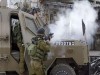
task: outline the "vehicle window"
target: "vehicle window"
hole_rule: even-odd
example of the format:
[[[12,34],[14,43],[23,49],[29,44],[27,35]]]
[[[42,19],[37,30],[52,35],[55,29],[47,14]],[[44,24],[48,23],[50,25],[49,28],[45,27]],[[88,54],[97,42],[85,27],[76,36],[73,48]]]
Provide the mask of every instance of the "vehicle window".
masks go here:
[[[37,29],[37,25],[36,27],[34,20],[27,17],[25,17],[26,26],[32,33],[36,34]]]

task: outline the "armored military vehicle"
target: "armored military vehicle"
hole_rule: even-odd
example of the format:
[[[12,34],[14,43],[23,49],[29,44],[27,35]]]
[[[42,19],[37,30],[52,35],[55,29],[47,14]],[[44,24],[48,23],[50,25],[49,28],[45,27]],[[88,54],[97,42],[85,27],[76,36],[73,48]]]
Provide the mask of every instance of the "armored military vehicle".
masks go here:
[[[86,43],[81,41],[75,40],[66,40],[62,41],[59,41],[55,42],[53,46],[51,48],[51,55],[53,56],[49,57],[49,63],[47,60],[46,65],[47,66],[49,66],[49,68],[47,68],[47,75],[89,75],[89,68],[88,64],[89,66],[88,62],[89,64],[88,53],[88,49]]]
[[[20,57],[19,59],[20,53],[20,51],[17,45],[12,39],[13,39],[13,35],[12,30],[13,32],[13,26],[15,26],[16,22],[20,24],[21,32],[23,39],[23,44],[25,48],[24,56],[25,58],[25,69],[26,75],[30,75],[28,74],[30,71],[30,67],[29,62],[30,64],[30,59],[27,53],[27,47],[30,42],[31,44],[31,41],[32,37],[36,35],[36,32],[38,28],[42,27],[46,30],[46,34],[48,30],[47,28],[42,21],[39,16],[35,15],[34,16],[25,12],[21,11],[22,10],[17,10],[11,9],[6,7],[6,4],[2,4],[1,2],[0,11],[0,75],[19,75],[19,65]],[[46,75],[87,75],[84,73],[86,73],[88,69],[87,66],[89,61],[88,60],[88,50],[87,46],[84,42],[75,40],[68,40],[63,41],[60,41],[56,42],[52,45],[50,50],[51,50],[52,55],[48,60],[44,62],[46,71]]]
[[[19,74],[19,64],[20,58],[19,60],[20,56],[20,51],[17,45],[13,40],[13,32],[12,32],[16,23],[19,23],[20,25],[21,30],[23,30],[20,32],[24,32],[23,34],[21,33],[23,37],[26,37],[24,38],[23,39],[23,44],[24,42],[26,47],[26,43],[31,42],[31,39],[34,35],[35,37],[36,31],[37,29],[43,25],[43,24],[40,18],[35,15],[34,16],[30,14],[23,12],[20,10],[11,9],[7,7],[6,6],[6,0],[2,0],[0,4],[0,75],[14,75]]]

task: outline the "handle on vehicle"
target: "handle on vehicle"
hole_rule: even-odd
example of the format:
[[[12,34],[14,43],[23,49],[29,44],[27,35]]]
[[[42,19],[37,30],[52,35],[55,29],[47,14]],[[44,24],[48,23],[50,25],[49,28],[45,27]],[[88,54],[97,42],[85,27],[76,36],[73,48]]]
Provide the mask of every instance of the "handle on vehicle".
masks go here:
[[[6,36],[0,36],[0,41],[2,40],[6,41],[4,40],[8,40],[8,35],[4,35]]]

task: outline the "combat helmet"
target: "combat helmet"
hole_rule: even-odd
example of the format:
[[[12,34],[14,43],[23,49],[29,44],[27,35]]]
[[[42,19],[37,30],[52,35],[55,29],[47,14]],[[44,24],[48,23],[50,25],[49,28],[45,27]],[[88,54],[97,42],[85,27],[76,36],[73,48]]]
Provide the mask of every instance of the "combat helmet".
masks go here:
[[[41,29],[38,29],[37,34],[38,35],[45,35],[45,30],[43,28],[39,28]]]

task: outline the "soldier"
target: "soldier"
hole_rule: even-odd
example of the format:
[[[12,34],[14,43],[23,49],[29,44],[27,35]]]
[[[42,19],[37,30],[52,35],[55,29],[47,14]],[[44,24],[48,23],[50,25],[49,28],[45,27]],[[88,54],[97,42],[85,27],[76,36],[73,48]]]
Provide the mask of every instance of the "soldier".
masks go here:
[[[34,48],[30,47],[30,46],[33,46],[31,45],[30,44],[29,48],[33,48],[30,50],[34,49],[35,53],[33,51],[33,56],[32,54],[30,55],[31,59],[31,62],[30,62],[33,73],[33,74],[30,75],[45,75],[45,73],[43,69],[43,61],[46,60],[47,52],[49,52],[50,46],[50,44],[43,39],[43,38],[45,34],[45,30],[42,28],[37,31],[37,36],[34,38],[37,38],[36,42],[36,46],[35,44]]]
[[[20,75],[23,75],[24,71],[24,48],[23,44],[22,39],[21,29],[19,24],[20,23],[16,22],[13,30],[13,39],[14,43],[16,43],[20,51],[20,58],[19,67]]]
[[[23,8],[21,10],[25,12],[29,13],[30,9],[31,11],[30,5],[26,2],[23,3]]]
[[[30,12],[30,14],[39,16],[40,18],[41,14],[40,9],[38,8],[33,8]]]

